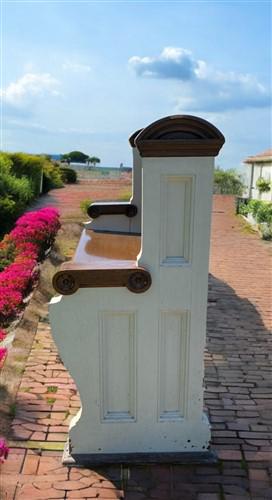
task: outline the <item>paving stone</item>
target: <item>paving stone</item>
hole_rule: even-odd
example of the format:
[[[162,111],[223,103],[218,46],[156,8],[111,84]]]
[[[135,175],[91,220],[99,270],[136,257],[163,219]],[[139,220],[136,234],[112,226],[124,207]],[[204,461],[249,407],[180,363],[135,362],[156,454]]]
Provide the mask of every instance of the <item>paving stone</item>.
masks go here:
[[[38,455],[32,454],[29,452],[28,452],[24,462],[22,473],[25,474],[36,474],[38,467],[40,459],[40,456]]]
[[[81,499],[85,498],[89,499],[94,498],[98,498],[97,492],[96,488],[88,488],[84,489],[83,491],[83,489],[75,491],[68,491],[67,496],[68,499],[72,498],[77,499]]]
[[[32,435],[32,431],[25,429],[21,426],[14,426],[12,427],[13,431],[13,435],[14,439],[19,440],[26,440],[30,439],[31,435]]]
[[[0,467],[1,476],[4,477],[7,475],[20,473],[25,458],[26,450],[22,450],[18,449],[19,450],[10,450],[8,458]]]
[[[220,500],[220,495],[213,493],[201,493],[197,495],[197,500]]]
[[[48,426],[40,424],[30,423],[24,423],[22,424],[23,428],[24,428],[28,430],[35,431],[47,432]]]
[[[61,491],[56,491],[55,489],[51,488],[40,490],[31,484],[26,484],[21,487],[15,497],[21,500],[45,500],[54,499],[65,498],[65,494]]]
[[[36,441],[45,441],[46,437],[46,433],[44,432],[34,432],[31,437],[31,440]]]
[[[54,483],[54,488],[58,490],[70,491],[71,490],[79,490],[87,487],[79,481],[68,480],[66,481],[59,481]]]
[[[237,450],[230,450],[224,449],[226,450],[220,450],[218,451],[218,455],[221,460],[242,460],[242,456],[241,451]]]
[[[57,432],[59,433],[48,433],[47,440],[48,441],[58,442],[61,441],[66,442],[67,438],[67,433],[61,433]]]
[[[251,481],[254,481],[258,480],[263,481],[268,481],[269,478],[266,470],[258,469],[249,469],[249,477]]]
[[[246,451],[245,454],[245,459],[248,461],[266,461],[271,462],[272,458],[272,451],[268,451],[264,452],[260,451],[253,452],[249,451]]]
[[[267,244],[259,240],[258,236],[241,232],[241,222],[234,215],[234,197],[215,195],[212,225],[208,315],[207,320],[207,348],[205,352],[205,405],[212,424],[213,448],[218,452],[219,464],[211,466],[129,466],[130,478],[127,482],[126,500],[155,500],[160,498],[170,500],[220,500],[224,493],[224,500],[271,499],[272,493],[268,486],[271,454],[272,410],[272,370],[268,355],[271,336],[272,316],[270,310],[271,285],[267,271],[269,264],[269,252]],[[16,417],[13,422],[13,428],[19,439],[45,441],[49,443],[66,441],[68,428],[72,415],[76,414],[80,405],[80,399],[75,386],[64,366],[60,362],[56,348],[51,336],[50,325],[40,322],[19,390],[16,405]],[[61,463],[62,452],[44,451],[40,454],[22,449],[12,449],[6,463],[2,465],[1,472],[10,495],[10,500],[22,499],[29,500],[66,498],[71,499],[86,498],[121,498],[125,495],[121,487],[121,466],[104,467],[97,470],[64,467]],[[56,388],[56,392],[47,391],[50,386]],[[252,273],[256,266],[258,261],[258,273]],[[54,403],[48,403],[48,398],[54,399]]]

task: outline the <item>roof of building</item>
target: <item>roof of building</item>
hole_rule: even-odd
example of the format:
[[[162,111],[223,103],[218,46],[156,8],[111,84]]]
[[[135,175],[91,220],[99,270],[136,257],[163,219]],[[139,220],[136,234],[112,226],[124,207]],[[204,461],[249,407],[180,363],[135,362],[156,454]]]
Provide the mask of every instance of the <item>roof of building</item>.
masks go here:
[[[250,156],[244,160],[244,163],[250,164],[257,163],[263,163],[272,161],[272,149],[268,149],[254,156]]]

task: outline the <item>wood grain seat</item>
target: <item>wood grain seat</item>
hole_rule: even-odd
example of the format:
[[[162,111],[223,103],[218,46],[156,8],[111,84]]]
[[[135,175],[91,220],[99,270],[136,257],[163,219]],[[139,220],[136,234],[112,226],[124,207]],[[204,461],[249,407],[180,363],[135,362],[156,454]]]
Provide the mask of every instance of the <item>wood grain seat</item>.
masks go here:
[[[76,292],[80,288],[105,287],[114,287],[125,286],[130,290],[136,293],[140,293],[148,289],[151,283],[151,279],[149,274],[144,268],[137,265],[137,256],[141,247],[141,240],[140,236],[120,234],[100,233],[89,230],[84,230],[82,234],[75,254],[73,260],[62,265],[60,271],[56,273],[53,279],[53,284],[57,292],[66,295],[70,295]]]

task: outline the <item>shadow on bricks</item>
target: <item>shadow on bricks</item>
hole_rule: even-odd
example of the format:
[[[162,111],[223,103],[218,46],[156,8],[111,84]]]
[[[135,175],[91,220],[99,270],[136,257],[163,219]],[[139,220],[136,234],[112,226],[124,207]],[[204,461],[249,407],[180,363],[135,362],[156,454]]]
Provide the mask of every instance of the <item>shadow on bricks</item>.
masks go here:
[[[271,468],[271,394],[272,390],[271,365],[269,360],[271,337],[254,305],[246,297],[239,297],[231,287],[210,274],[207,323],[207,346],[205,352],[205,408],[208,413],[212,428],[212,447],[218,455],[218,463],[213,465],[139,465],[135,466],[115,465],[92,469],[68,468],[61,465],[61,452],[39,452],[14,449],[2,470],[2,480],[8,493],[4,499],[73,498],[123,498],[127,500],[216,500],[271,499],[272,495],[270,478]],[[41,429],[32,432],[43,432],[42,414],[45,427],[54,413],[51,408],[40,407],[33,415],[32,424],[41,425]],[[21,421],[27,418],[29,404],[20,400],[18,409]],[[65,391],[65,379],[68,375],[63,366],[59,385],[55,380],[54,385]],[[74,391],[71,380],[67,378],[68,389]],[[63,440],[68,430],[64,425]],[[51,392],[50,396],[53,400],[57,393]],[[48,346],[52,339],[48,337]]]

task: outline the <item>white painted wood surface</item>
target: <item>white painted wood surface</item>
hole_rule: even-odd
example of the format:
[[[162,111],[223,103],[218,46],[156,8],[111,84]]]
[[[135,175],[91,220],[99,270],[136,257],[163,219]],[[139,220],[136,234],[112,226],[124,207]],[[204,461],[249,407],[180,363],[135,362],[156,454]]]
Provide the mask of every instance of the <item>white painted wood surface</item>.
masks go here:
[[[152,287],[144,294],[134,294],[123,288],[79,289],[73,296],[61,296],[53,298],[50,305],[50,313],[53,335],[63,361],[77,385],[82,400],[82,412],[74,419],[69,432],[72,454],[154,452],[189,452],[206,450],[209,444],[210,432],[208,420],[203,414],[203,355],[205,340],[212,181],[214,159],[194,157],[172,158],[143,158],[143,220],[142,249],[137,262],[146,268],[152,275]]]
[[[97,231],[111,231],[127,233],[141,233],[141,210],[142,204],[141,200],[142,194],[142,178],[141,157],[136,147],[132,148],[133,154],[132,186],[132,195],[130,201],[130,203],[137,206],[137,212],[136,216],[130,218],[125,215],[102,215],[97,218],[87,222],[84,224],[85,228]]]

